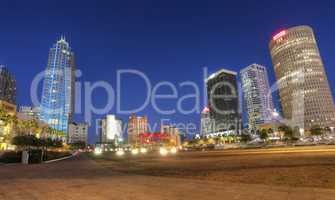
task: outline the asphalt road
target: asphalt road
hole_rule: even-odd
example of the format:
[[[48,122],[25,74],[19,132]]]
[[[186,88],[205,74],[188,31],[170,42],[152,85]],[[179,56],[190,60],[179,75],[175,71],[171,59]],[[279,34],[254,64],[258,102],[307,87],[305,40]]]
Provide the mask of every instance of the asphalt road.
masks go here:
[[[78,156],[67,160],[49,164],[24,166],[22,165],[14,165],[0,166],[0,200],[37,200],[41,199],[56,200],[114,200],[150,200],[171,199],[194,200],[199,199],[203,200],[212,199],[239,199],[243,200],[253,199],[257,200],[264,199],[278,200],[287,199],[297,200],[302,199],[335,199],[335,189],[330,189],[294,187],[259,184],[253,184],[233,182],[224,182],[207,180],[172,177],[151,176],[150,174],[139,175],[135,173],[125,171],[120,172],[84,156]],[[243,153],[245,156],[248,152],[236,152],[229,152],[234,154]],[[226,152],[224,157],[228,158],[232,156]],[[274,155],[264,151],[261,155],[265,154]],[[217,155],[214,157],[222,157],[222,155]]]

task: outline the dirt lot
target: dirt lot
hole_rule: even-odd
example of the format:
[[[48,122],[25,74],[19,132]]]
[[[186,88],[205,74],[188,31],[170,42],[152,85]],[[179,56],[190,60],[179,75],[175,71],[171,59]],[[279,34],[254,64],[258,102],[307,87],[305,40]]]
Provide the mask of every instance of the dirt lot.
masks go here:
[[[254,150],[239,150],[206,152],[180,152],[174,156],[171,155],[163,157],[156,153],[140,156],[134,156],[130,155],[120,158],[111,153],[98,157],[93,157],[97,162],[110,170],[118,172],[125,172],[129,174],[174,177],[216,181],[228,183],[239,183],[288,186],[299,187],[310,187],[335,189],[335,146],[325,146],[323,147],[313,147]]]

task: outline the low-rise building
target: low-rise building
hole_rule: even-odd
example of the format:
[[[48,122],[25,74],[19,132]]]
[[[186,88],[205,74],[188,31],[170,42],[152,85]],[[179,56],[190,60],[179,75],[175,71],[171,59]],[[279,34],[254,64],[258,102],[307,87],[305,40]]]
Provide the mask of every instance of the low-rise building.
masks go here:
[[[33,119],[38,120],[40,120],[40,111],[39,107],[23,106],[21,106],[19,110],[19,114],[20,113],[24,115],[29,116]]]
[[[76,123],[74,122],[69,124],[68,142],[70,144],[79,143],[83,143],[87,144],[88,142],[88,124],[86,123]]]
[[[140,138],[141,139],[140,135],[148,132],[148,119],[145,115],[144,117],[136,116],[136,114],[132,114],[129,118],[128,123],[128,144],[132,146],[137,146],[141,144]]]
[[[175,127],[170,125],[161,125],[161,133],[166,134],[169,136],[169,145],[176,146],[178,146],[178,148],[181,144],[181,139],[180,134],[178,128]]]

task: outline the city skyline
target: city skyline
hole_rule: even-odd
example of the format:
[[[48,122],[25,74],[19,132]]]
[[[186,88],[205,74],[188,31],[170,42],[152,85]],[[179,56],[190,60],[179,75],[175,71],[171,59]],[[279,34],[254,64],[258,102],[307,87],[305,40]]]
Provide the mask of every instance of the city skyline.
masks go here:
[[[295,0],[282,0],[278,2],[266,0],[212,0],[208,1],[186,0],[122,0],[74,1],[68,0],[47,1],[43,0],[1,0],[0,7],[0,178],[0,200],[91,199],[158,200],[162,199],[203,200],[233,199],[238,200],[288,200],[329,200],[335,197],[335,27],[334,0],[313,1]]]
[[[332,22],[331,18],[322,18],[322,24],[320,19],[311,15],[306,11],[318,8],[325,15],[330,15],[330,10],[332,3],[323,6],[311,3],[304,4],[305,11],[290,9],[285,15],[276,13],[271,15],[271,8],[267,12],[268,16],[266,20],[263,15],[257,15],[249,19],[243,18],[245,27],[235,25],[237,20],[230,22],[226,20],[220,21],[226,16],[221,14],[215,19],[209,17],[207,12],[216,11],[215,5],[211,4],[204,14],[201,14],[201,5],[197,4],[185,14],[183,12],[187,5],[174,2],[164,10],[164,4],[156,6],[162,9],[162,14],[151,12],[146,5],[139,6],[144,10],[149,11],[146,18],[136,19],[140,11],[133,13],[125,12],[125,16],[130,15],[126,19],[133,24],[139,23],[145,31],[130,32],[132,26],[124,27],[117,22],[115,16],[124,16],[119,12],[115,13],[112,18],[102,18],[108,14],[101,6],[95,6],[96,10],[102,11],[100,15],[102,21],[97,25],[91,25],[94,20],[91,15],[86,16],[88,28],[71,27],[72,23],[85,23],[80,18],[90,5],[84,4],[82,8],[74,14],[74,18],[68,22],[62,23],[65,19],[50,16],[51,21],[56,26],[43,31],[37,26],[46,22],[32,23],[36,16],[28,15],[24,21],[40,32],[28,31],[21,35],[17,32],[13,35],[7,35],[11,29],[6,29],[4,33],[10,41],[16,41],[16,37],[20,36],[20,40],[15,43],[5,41],[0,55],[0,61],[8,67],[18,80],[18,105],[30,105],[28,85],[30,84],[33,76],[45,69],[46,63],[46,52],[48,48],[62,34],[66,35],[78,57],[78,67],[84,74],[78,81],[90,81],[105,80],[114,85],[116,68],[133,68],[141,70],[147,74],[156,82],[160,79],[165,78],[175,83],[191,78],[200,85],[203,81],[202,72],[202,67],[208,66],[210,73],[217,71],[223,66],[231,67],[231,70],[238,71],[243,67],[255,62],[268,67],[271,86],[274,82],[274,75],[271,62],[271,58],[267,46],[269,40],[282,29],[304,24],[312,26],[315,31],[333,94],[335,81],[333,76],[334,50],[332,44],[334,31],[329,26]],[[199,123],[200,114],[195,114],[186,117],[182,115],[173,117],[175,121]],[[164,116],[157,115],[152,108],[148,108],[139,115],[148,115],[153,123]],[[133,96],[142,97],[135,80],[132,84],[123,87],[135,91]],[[107,28],[106,33],[111,33],[113,37],[104,37],[100,31],[109,23],[118,28]],[[104,92],[98,92],[99,100],[94,97],[97,107],[105,103]],[[206,21],[205,26],[188,17],[192,13],[199,18],[203,16]],[[125,100],[124,105],[129,107],[133,103],[140,103],[141,99],[137,100],[130,95],[132,102]],[[232,17],[245,10],[238,3],[233,6],[234,10],[242,9]],[[174,9],[174,5],[178,5],[174,13],[177,17],[166,18],[171,15],[169,10]],[[163,20],[164,27],[159,26],[153,16]],[[93,127],[90,138],[92,142],[95,136]],[[82,116],[75,116],[75,121],[82,121]],[[41,4],[35,9],[40,10],[46,5]],[[27,4],[27,10],[22,10],[25,14],[32,6]],[[175,22],[178,18],[182,17],[185,21]],[[13,19],[13,24],[20,24],[17,19]],[[264,18],[264,24],[255,23]],[[248,26],[248,23],[255,24],[255,28]],[[94,49],[101,50],[101,54],[94,52]],[[122,3],[116,7],[125,9]],[[167,103],[166,107],[171,107],[174,103]],[[300,17],[291,18],[298,12]],[[66,10],[65,16],[72,16]],[[126,122],[128,116],[121,116]],[[94,116],[95,120],[102,116]],[[199,30],[199,35],[193,33]],[[202,41],[201,45],[196,41]],[[184,27],[185,23],[190,25]],[[176,32],[181,34],[175,36]],[[156,74],[158,68],[160,73]],[[112,109],[111,114],[115,113]],[[154,31],[156,29],[159,34]]]

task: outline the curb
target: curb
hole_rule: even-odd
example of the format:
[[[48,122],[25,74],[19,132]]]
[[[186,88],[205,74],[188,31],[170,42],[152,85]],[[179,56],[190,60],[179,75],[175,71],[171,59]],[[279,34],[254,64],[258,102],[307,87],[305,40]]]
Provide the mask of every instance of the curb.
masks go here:
[[[72,154],[72,155],[57,159],[46,161],[43,162],[43,164],[47,164],[60,161],[68,159],[73,157],[77,155],[78,154]]]

